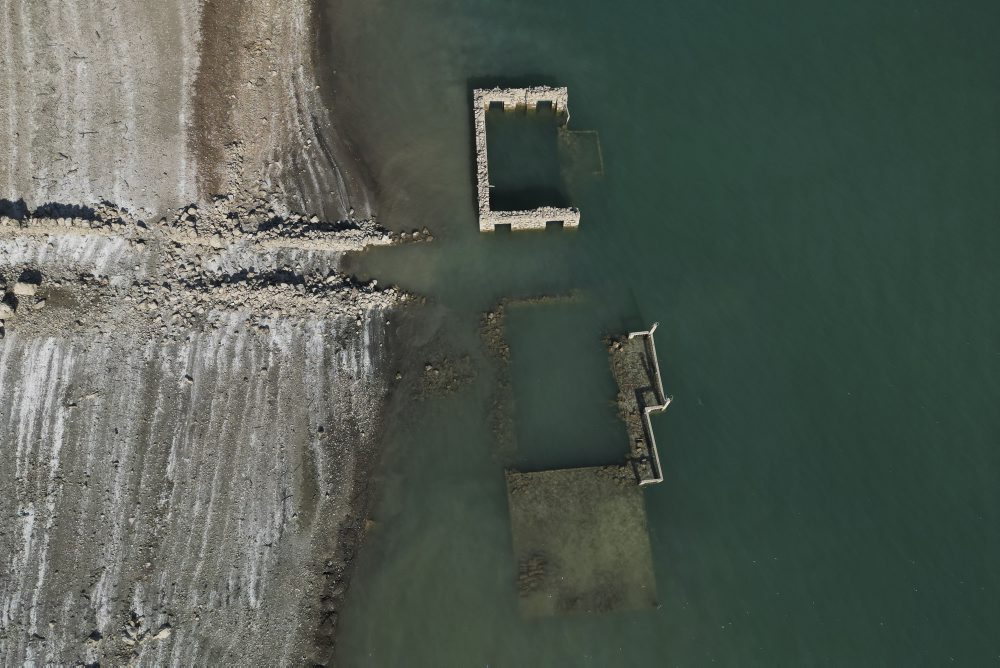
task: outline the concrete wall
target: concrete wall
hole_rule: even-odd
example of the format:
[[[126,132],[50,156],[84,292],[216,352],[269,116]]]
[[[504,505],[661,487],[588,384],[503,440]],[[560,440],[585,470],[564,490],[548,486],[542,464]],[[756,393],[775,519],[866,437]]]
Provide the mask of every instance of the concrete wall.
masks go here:
[[[661,464],[650,415],[655,412],[663,412],[670,404],[673,397],[667,397],[664,393],[661,374],[655,346],[654,334],[659,323],[654,323],[650,330],[629,333],[629,341],[641,342],[650,365],[648,371],[651,376],[651,383],[655,397],[653,401],[642,407],[642,414],[643,426],[648,439],[651,469],[641,476],[640,485],[661,483],[663,479]]]

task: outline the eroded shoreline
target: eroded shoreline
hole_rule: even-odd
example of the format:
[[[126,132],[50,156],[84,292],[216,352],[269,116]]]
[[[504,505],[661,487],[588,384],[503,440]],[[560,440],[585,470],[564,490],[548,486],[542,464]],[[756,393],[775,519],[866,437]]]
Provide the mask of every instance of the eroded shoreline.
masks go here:
[[[17,663],[331,663],[339,612],[365,520],[398,344],[389,326],[407,296],[389,286],[362,285],[339,272],[343,254],[395,240],[371,220],[370,180],[348,141],[334,131],[334,104],[314,76],[320,25],[314,2],[172,0],[123,6],[104,0],[78,9],[43,3],[0,9],[0,33],[8,46],[0,71],[0,128],[12,150],[0,167],[0,275],[6,305],[0,349],[0,483],[4,488],[0,600],[0,654]]]

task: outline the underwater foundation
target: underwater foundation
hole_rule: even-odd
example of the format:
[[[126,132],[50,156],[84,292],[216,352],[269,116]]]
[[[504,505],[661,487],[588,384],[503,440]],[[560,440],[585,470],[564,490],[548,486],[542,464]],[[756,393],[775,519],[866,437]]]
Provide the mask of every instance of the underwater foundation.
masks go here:
[[[664,394],[654,340],[655,324],[650,329],[607,339],[611,370],[618,386],[617,404],[630,441],[625,464],[528,472],[507,470],[506,479],[514,554],[518,569],[517,580],[519,610],[526,617],[649,608],[658,605],[642,486],[664,481],[649,415],[665,410],[672,400]]]
[[[521,614],[528,618],[578,613],[600,613],[624,610],[648,609],[657,606],[656,588],[643,494],[627,466],[615,465],[530,472],[507,471],[506,478],[517,579],[518,606]]]

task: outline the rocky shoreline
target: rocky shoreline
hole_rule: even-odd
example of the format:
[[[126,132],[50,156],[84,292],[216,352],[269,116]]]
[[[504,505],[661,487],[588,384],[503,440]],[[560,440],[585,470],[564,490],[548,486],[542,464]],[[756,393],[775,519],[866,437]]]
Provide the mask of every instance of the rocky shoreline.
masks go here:
[[[364,166],[335,129],[335,118],[315,79],[316,6],[307,0],[175,0],[121,4],[99,0],[82,7],[46,2],[0,7],[0,36],[8,49],[0,62],[0,131],[10,150],[0,169],[0,486],[9,491],[0,504],[0,654],[13,663],[89,664],[332,663],[338,618],[356,551],[365,532],[369,482],[378,452],[398,346],[390,324],[413,297],[392,286],[359,282],[341,271],[342,255],[372,246],[428,240],[427,231],[396,235],[375,223]]]
[[[201,208],[190,205],[155,223],[147,223],[111,205],[88,208],[85,215],[52,217],[44,211],[18,219],[0,216],[0,294],[4,285],[15,285],[21,275],[37,277],[27,281],[41,291],[30,301],[8,292],[4,322],[32,335],[64,335],[77,331],[127,325],[134,336],[177,338],[209,324],[206,313],[247,312],[246,326],[267,327],[268,322],[281,317],[356,317],[359,321],[365,311],[388,308],[410,297],[393,287],[379,288],[376,280],[363,285],[336,270],[336,257],[344,252],[393,243],[393,236],[370,221],[344,221],[334,224],[320,222],[316,216],[280,215],[261,201],[244,204],[227,196]],[[89,265],[78,256],[80,247],[92,252],[98,260]],[[74,305],[85,302],[91,305],[83,312]],[[69,308],[42,308],[49,302]]]

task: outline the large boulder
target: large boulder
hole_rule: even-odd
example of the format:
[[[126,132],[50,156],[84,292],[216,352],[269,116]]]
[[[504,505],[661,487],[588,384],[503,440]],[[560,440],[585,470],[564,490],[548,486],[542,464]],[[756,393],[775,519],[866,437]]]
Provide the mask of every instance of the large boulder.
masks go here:
[[[16,282],[13,288],[13,294],[16,296],[34,296],[38,288],[37,284],[25,282]]]

